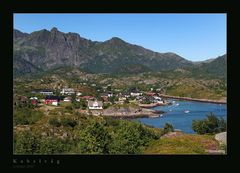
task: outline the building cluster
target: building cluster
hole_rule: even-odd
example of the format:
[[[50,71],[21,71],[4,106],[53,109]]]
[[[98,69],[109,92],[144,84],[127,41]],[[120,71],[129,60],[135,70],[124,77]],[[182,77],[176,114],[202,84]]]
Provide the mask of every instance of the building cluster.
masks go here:
[[[32,94],[40,94],[45,96],[45,98],[40,101],[37,97],[38,96],[34,96],[30,98],[32,104],[36,105],[41,102],[42,103],[48,105],[59,106],[61,101],[62,102],[72,102],[74,101],[79,102],[84,99],[87,103],[88,110],[103,110],[104,103],[105,104],[122,104],[126,103],[133,102],[141,104],[152,103],[157,103],[161,104],[165,102],[164,101],[161,97],[160,98],[157,92],[153,92],[151,88],[151,92],[143,92],[135,88],[136,89],[129,89],[128,91],[122,92],[124,91],[115,92],[115,90],[109,91],[108,89],[99,92],[99,96],[98,97],[96,96],[86,95],[80,91],[76,91],[76,90],[72,88],[65,87],[59,92],[55,92],[51,90],[46,89],[42,90],[38,89],[32,91]],[[106,86],[106,88],[109,88],[109,86]],[[58,93],[60,94],[55,94]]]

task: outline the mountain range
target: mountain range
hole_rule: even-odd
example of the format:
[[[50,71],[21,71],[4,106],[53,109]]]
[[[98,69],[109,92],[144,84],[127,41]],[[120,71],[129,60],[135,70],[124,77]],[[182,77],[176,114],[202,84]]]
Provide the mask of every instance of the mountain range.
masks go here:
[[[205,75],[212,75],[218,77],[226,78],[227,68],[227,58],[226,54],[210,60],[196,63],[185,59],[177,54],[171,52],[167,53],[158,53],[140,46],[128,43],[118,37],[114,37],[109,40],[103,42],[93,41],[81,37],[79,34],[70,32],[68,33],[63,33],[54,27],[49,31],[45,29],[28,34],[15,29],[13,31],[13,73],[15,77],[30,73],[35,73],[43,71],[52,70],[59,67],[70,67],[79,68],[88,72],[95,73],[124,74],[130,74],[146,72],[150,72],[172,71],[178,69],[183,69],[189,71],[197,76]]]

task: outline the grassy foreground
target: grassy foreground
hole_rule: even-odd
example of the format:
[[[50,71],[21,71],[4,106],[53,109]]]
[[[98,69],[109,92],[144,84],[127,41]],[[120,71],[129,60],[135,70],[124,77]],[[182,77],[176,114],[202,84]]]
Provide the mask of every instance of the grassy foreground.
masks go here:
[[[220,146],[218,142],[214,139],[214,135],[203,135],[183,134],[177,134],[179,135],[169,136],[163,137],[158,140],[152,141],[145,150],[143,154],[208,154],[208,150],[218,150]]]

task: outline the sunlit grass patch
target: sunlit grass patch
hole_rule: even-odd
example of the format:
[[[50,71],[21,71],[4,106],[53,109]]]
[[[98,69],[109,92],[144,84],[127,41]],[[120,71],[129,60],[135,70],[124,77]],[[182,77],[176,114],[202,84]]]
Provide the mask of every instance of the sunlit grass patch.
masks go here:
[[[144,152],[146,154],[207,154],[207,150],[211,150],[218,149],[219,145],[217,141],[216,140],[215,141],[213,136],[203,135],[189,135],[185,134],[187,135],[176,136],[172,137],[162,138],[156,141],[151,142]]]

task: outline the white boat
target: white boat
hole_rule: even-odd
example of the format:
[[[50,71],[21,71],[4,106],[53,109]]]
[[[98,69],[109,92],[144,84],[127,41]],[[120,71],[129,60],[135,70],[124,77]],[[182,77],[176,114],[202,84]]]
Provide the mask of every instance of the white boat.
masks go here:
[[[191,112],[188,110],[183,111],[186,113],[187,113]]]
[[[158,115],[152,115],[154,116],[150,116],[150,118],[158,118],[160,116]]]
[[[162,114],[159,116],[162,117],[164,115]]]
[[[179,103],[177,103],[176,106],[179,106]]]

